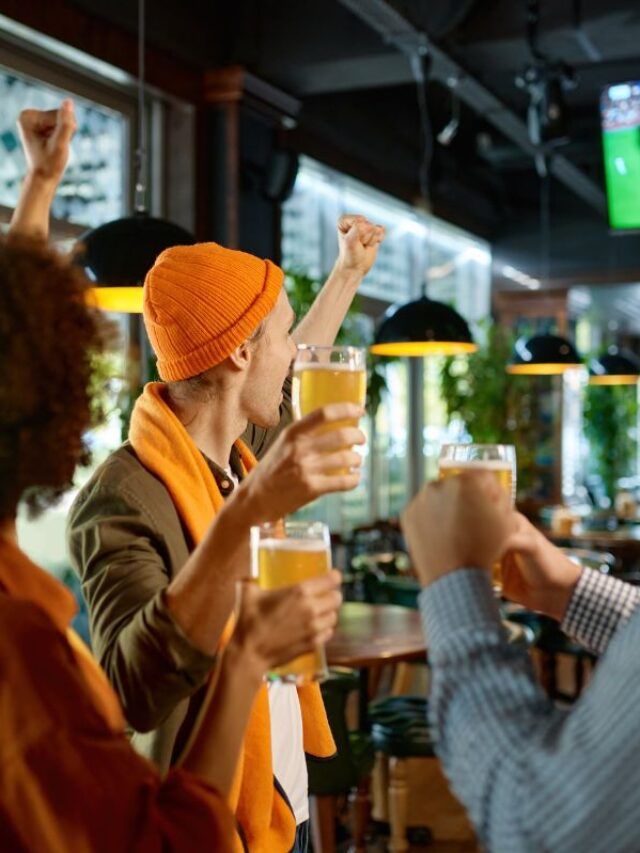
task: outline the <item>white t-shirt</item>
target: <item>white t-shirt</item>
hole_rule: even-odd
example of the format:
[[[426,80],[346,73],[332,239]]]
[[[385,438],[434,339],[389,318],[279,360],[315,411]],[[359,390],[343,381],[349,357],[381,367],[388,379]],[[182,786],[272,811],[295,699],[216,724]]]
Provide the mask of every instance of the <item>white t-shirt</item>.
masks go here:
[[[302,715],[296,686],[279,682],[271,682],[268,686],[271,726],[272,759],[274,775],[287,796],[293,810],[297,826],[309,819],[308,786],[308,776],[303,741]]]

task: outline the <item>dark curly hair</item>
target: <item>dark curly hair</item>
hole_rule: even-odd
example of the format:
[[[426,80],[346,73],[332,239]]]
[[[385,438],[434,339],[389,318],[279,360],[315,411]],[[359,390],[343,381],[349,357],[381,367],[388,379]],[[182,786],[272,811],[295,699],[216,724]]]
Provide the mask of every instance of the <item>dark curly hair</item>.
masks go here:
[[[92,420],[89,389],[93,354],[102,350],[110,335],[109,328],[99,313],[86,305],[85,294],[88,284],[82,272],[56,252],[36,242],[14,237],[0,240],[0,520],[12,517],[22,499],[32,515],[55,502],[70,484],[77,463],[89,461],[83,437]]]

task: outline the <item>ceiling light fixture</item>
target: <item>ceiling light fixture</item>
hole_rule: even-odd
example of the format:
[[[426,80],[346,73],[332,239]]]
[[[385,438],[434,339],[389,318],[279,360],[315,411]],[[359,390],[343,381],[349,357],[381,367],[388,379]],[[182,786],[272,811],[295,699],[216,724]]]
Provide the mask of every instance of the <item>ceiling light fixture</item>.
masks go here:
[[[516,375],[557,375],[582,366],[582,361],[572,343],[563,337],[550,334],[535,335],[529,339],[521,338],[516,342],[511,360],[506,369],[508,373]]]
[[[606,352],[591,360],[589,364],[589,383],[593,385],[635,385],[640,379],[640,361],[634,354],[611,345]]]
[[[91,281],[97,285],[89,291],[89,301],[102,310],[134,314],[142,313],[142,298],[144,277],[162,251],[170,246],[194,244],[195,240],[191,234],[183,228],[166,220],[150,216],[147,209],[146,194],[147,159],[145,105],[145,0],[138,1],[138,137],[135,158],[135,202],[133,215],[109,222],[87,232],[78,239],[77,260]]]

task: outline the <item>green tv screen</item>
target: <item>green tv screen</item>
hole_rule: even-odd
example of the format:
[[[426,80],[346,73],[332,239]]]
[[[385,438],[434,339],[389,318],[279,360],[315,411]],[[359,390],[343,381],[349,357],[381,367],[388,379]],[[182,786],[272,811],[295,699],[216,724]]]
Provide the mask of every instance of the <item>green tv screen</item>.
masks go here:
[[[601,113],[605,170],[609,219],[611,227],[618,230],[640,230],[640,81],[608,86],[602,93],[601,102]]]

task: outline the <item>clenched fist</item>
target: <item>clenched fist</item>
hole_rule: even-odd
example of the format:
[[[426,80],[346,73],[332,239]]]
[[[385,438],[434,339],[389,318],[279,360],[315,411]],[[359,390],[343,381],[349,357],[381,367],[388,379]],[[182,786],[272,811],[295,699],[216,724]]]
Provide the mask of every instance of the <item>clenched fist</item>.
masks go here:
[[[426,586],[443,575],[460,568],[480,568],[489,570],[494,562],[500,558],[516,525],[515,514],[511,508],[509,496],[493,475],[487,472],[472,472],[427,484],[402,513],[401,523],[415,569],[422,583]]]

